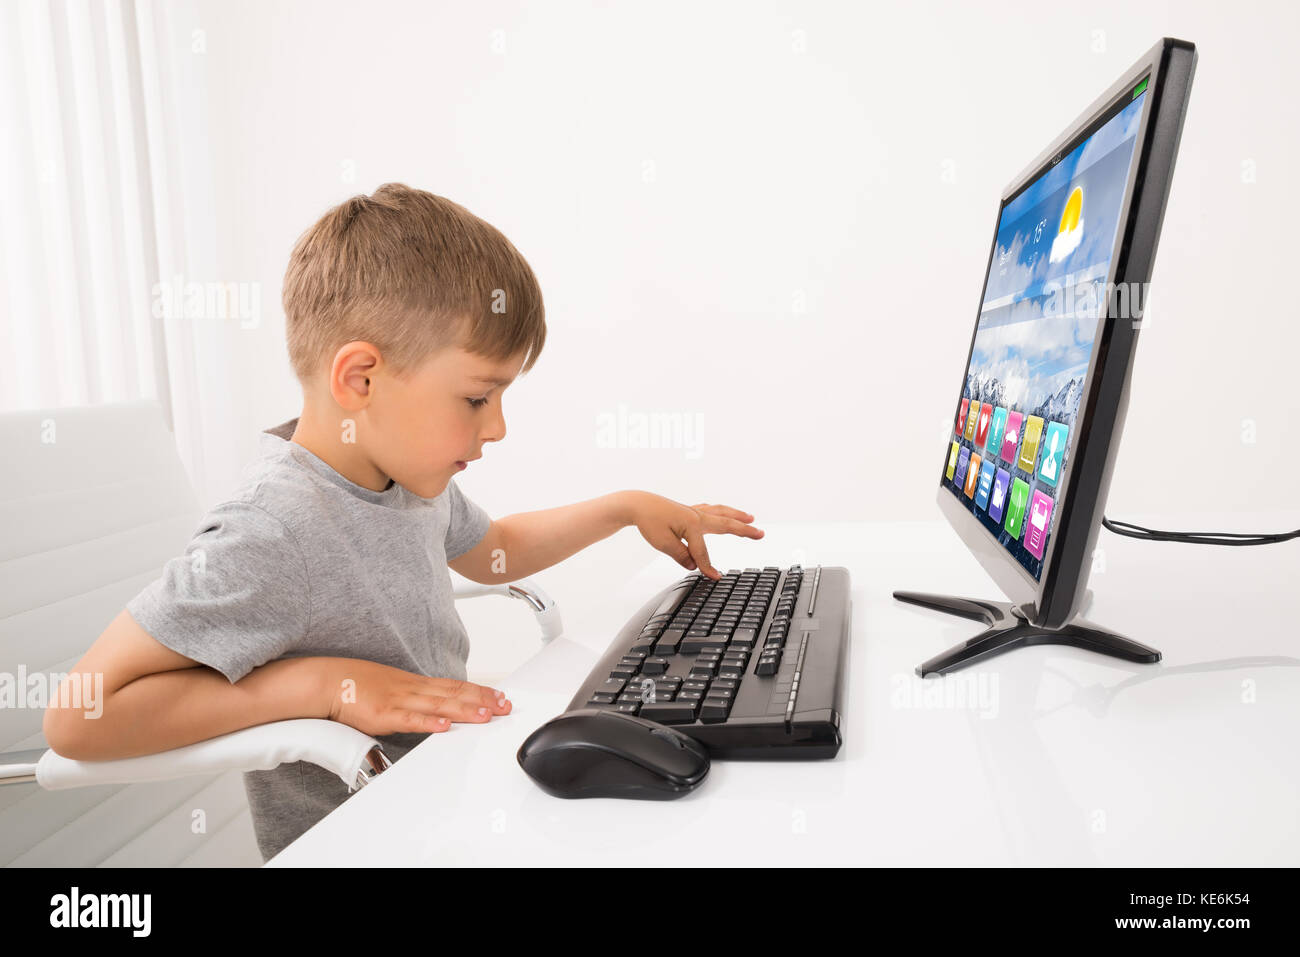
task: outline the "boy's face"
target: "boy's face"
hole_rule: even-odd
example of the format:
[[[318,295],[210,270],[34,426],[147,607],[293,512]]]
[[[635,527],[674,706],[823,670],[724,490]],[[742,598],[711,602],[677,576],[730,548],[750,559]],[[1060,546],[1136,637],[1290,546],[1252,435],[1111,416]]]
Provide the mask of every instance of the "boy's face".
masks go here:
[[[387,373],[374,391],[366,409],[369,437],[368,452],[380,470],[418,496],[432,499],[444,491],[450,478],[481,456],[484,443],[501,440],[506,433],[501,394],[519,373],[524,357],[497,363],[452,346],[435,354],[403,379]]]

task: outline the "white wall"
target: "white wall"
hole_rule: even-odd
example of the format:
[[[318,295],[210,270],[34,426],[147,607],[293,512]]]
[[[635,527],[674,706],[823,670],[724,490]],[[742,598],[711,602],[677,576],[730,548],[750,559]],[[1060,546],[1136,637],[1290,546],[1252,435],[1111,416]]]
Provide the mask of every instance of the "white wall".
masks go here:
[[[1110,514],[1266,508],[1293,486],[1299,462],[1292,369],[1300,344],[1294,301],[1278,278],[1292,275],[1291,167],[1300,151],[1294,104],[1300,81],[1295,6],[1239,3],[764,4],[369,3],[200,0],[195,28],[204,31],[212,168],[216,177],[219,279],[261,281],[263,318],[257,330],[236,329],[239,371],[230,400],[246,409],[249,456],[258,430],[296,414],[298,394],[286,362],[278,288],[294,238],[332,203],[393,180],[451,197],[501,228],[530,260],[547,295],[549,340],[538,367],[505,393],[509,435],[458,481],[494,515],[559,504],[626,487],[647,488],[686,502],[722,501],[769,520],[937,516],[933,492],[977,306],[999,194],[1006,183],[1162,34],[1196,41],[1201,54],[1138,355],[1130,416],[1112,492]],[[702,452],[598,448],[596,417],[625,405],[629,411],[702,415]],[[1254,420],[1255,443],[1242,442],[1243,420]],[[1242,182],[1245,161],[1255,164],[1256,182]]]

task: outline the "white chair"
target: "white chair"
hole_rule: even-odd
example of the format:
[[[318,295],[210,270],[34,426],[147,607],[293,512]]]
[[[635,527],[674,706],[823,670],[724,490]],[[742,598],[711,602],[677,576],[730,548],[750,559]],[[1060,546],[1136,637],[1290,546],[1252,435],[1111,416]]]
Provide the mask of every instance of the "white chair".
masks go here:
[[[341,723],[311,718],[273,722],[158,754],[113,761],[87,762],[66,759],[46,748],[42,732],[44,702],[34,690],[73,667],[105,626],[139,590],[157,577],[166,561],[183,550],[202,515],[157,402],[142,401],[0,414],[0,445],[7,459],[0,486],[0,786],[0,866],[232,866],[260,864],[240,773],[305,759],[334,772],[351,788],[361,787],[390,765],[377,740]],[[487,587],[456,577],[455,599],[493,594],[520,599],[535,613],[545,643],[563,632],[556,604],[530,579]]]

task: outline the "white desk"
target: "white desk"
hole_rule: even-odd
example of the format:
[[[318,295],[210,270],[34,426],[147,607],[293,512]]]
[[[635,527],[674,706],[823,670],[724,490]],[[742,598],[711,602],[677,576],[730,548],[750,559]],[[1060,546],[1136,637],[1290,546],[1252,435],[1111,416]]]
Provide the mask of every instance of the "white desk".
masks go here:
[[[666,557],[627,577],[628,565],[605,564],[604,580],[590,584],[594,615],[561,603],[568,630],[501,685],[515,703],[512,715],[432,736],[269,862],[268,866],[363,865],[604,865],[616,860],[675,866],[683,859],[673,848],[692,848],[686,859],[710,864],[907,865],[1300,865],[1300,765],[1295,758],[1300,725],[1300,676],[1296,620],[1300,543],[1232,549],[1135,541],[1102,531],[1103,560],[1089,581],[1096,595],[1086,617],[1164,652],[1158,665],[1133,665],[1060,646],[1018,649],[939,679],[915,678],[915,665],[980,630],[979,624],[895,602],[892,589],[1003,598],[945,523],[935,523],[771,525],[760,543],[709,536],[710,553],[719,569],[794,563],[846,565],[853,578],[853,617],[843,747],[835,760],[802,762],[715,762],[700,789],[677,801],[561,800],[546,796],[519,768],[514,754],[530,732],[562,709],[616,631],[650,594],[684,574]],[[1215,529],[1272,530],[1297,526],[1294,514],[1223,518]],[[1125,516],[1142,524],[1192,530],[1211,523],[1205,518]],[[547,587],[562,568],[538,576]]]

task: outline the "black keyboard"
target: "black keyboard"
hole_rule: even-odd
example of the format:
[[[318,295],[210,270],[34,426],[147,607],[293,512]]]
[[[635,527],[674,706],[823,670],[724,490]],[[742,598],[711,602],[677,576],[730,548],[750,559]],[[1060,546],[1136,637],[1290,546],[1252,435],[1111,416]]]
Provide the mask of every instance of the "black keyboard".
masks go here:
[[[839,751],[851,608],[849,571],[844,567],[803,568],[797,565],[785,570],[775,567],[730,570],[717,582],[696,572],[665,588],[646,603],[622,629],[565,710],[609,708],[676,728],[702,743],[712,758],[763,759],[830,758]]]

